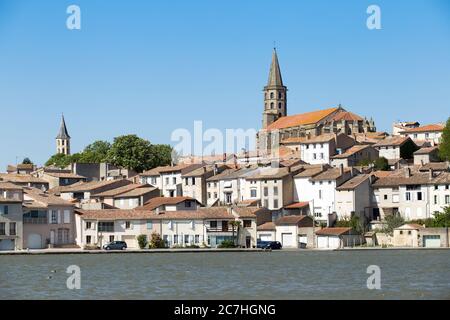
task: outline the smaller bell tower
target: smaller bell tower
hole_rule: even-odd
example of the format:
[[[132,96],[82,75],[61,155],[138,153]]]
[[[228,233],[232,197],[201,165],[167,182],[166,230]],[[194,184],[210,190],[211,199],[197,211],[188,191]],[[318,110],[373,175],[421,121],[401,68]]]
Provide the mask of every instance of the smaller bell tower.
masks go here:
[[[61,154],[70,155],[70,140],[71,138],[68,132],[65,121],[64,116],[65,115],[62,115],[60,127],[59,132],[56,138],[56,152],[57,154]]]

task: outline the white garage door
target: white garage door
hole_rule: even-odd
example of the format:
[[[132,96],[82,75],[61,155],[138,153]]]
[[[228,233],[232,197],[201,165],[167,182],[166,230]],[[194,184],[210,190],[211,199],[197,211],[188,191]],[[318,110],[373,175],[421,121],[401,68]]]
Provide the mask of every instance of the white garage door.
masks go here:
[[[122,236],[122,241],[125,241],[127,245],[127,248],[138,248],[138,245],[137,240],[135,236]]]
[[[328,247],[331,249],[338,249],[340,246],[340,241],[339,237],[328,237]]]
[[[328,248],[328,237],[326,236],[318,236],[317,241],[317,245],[319,249],[324,249]]]
[[[282,243],[283,247],[295,247],[294,238],[292,234],[293,233],[282,233]]]
[[[441,245],[440,235],[427,235],[423,237],[424,245],[424,247],[433,248],[439,248]]]
[[[2,240],[0,240],[0,250],[14,250],[15,244],[14,240],[4,239]]]
[[[260,240],[263,241],[272,241],[272,235],[270,234],[260,234]]]
[[[29,250],[30,249],[41,249],[43,248],[42,244],[42,240],[41,235],[37,234],[30,234],[28,237],[28,242],[27,242]]]

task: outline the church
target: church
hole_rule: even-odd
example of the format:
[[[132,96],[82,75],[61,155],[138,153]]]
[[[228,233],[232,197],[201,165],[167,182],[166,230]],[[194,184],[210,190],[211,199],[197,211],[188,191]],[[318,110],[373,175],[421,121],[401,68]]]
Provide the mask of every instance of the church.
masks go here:
[[[264,109],[263,114],[262,127],[257,136],[257,143],[260,154],[268,152],[274,147],[283,142],[283,140],[290,138],[310,138],[328,133],[344,133],[347,135],[352,135],[376,132],[375,124],[372,118],[369,120],[346,110],[340,105],[322,110],[318,110],[300,114],[292,115],[288,115],[287,110],[287,88],[283,83],[282,77],[276,50],[274,47],[270,69],[268,82],[264,89]]]

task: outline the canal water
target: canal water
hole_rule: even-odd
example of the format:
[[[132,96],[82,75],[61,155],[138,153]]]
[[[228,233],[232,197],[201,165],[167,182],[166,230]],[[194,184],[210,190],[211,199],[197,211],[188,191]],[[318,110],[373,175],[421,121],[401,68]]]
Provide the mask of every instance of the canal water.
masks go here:
[[[289,299],[450,299],[450,250],[367,250],[339,252],[283,251],[258,253],[180,253],[124,254],[44,255],[0,256],[0,299],[189,299],[262,299],[266,300]],[[81,272],[81,290],[68,290],[66,283],[69,274],[65,272],[70,265],[79,265]],[[379,266],[381,290],[368,290],[367,285],[367,268],[372,265]]]

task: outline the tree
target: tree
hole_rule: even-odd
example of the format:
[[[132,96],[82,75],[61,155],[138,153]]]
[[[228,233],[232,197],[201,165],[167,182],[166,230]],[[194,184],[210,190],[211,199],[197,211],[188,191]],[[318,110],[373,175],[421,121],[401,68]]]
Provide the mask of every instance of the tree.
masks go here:
[[[446,206],[448,207],[445,207],[443,212],[435,212],[432,224],[432,227],[450,227],[450,206]]]
[[[110,150],[108,151],[107,160],[111,164],[140,172],[152,168],[152,148],[150,142],[135,135],[123,135],[115,138]]]
[[[47,166],[54,166],[60,168],[65,168],[71,164],[72,162],[72,158],[70,155],[66,155],[61,153],[59,153],[50,157],[50,159],[44,164]]]
[[[165,248],[166,246],[166,244],[158,233],[154,232],[153,234],[152,232],[151,238],[149,243],[149,247],[150,249]]]
[[[236,247],[237,244],[237,237],[239,233],[239,228],[241,224],[241,222],[236,220],[233,220],[228,223],[232,226],[232,234],[233,242]],[[236,237],[235,234],[235,229],[236,231]]]
[[[157,144],[155,145],[151,145],[151,166],[152,168],[160,166],[170,165],[172,161],[173,148],[169,145],[161,144]]]
[[[27,157],[25,157],[22,162],[22,164],[33,164],[33,162]]]
[[[388,161],[386,158],[382,157],[378,158],[379,159],[374,160],[373,165],[374,163],[374,168],[377,170],[385,171],[389,170],[389,166]]]
[[[85,148],[81,154],[80,153],[80,157],[79,162],[88,163],[101,163],[106,161],[108,152],[111,148],[111,144],[109,142],[105,141],[98,140],[87,146]]]
[[[385,219],[386,224],[384,228],[383,227],[383,232],[391,235],[393,234],[393,230],[401,226],[405,223],[404,219],[399,215],[387,215]]]
[[[442,134],[441,139],[439,146],[439,155],[442,160],[446,161],[450,161],[450,118],[448,118]]]
[[[138,244],[140,249],[145,249],[145,248],[147,245],[148,244],[147,237],[145,234],[142,234],[138,236],[137,237]]]

